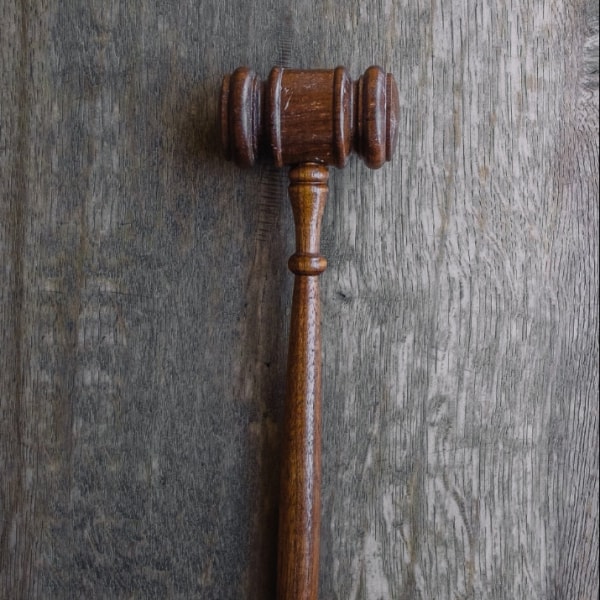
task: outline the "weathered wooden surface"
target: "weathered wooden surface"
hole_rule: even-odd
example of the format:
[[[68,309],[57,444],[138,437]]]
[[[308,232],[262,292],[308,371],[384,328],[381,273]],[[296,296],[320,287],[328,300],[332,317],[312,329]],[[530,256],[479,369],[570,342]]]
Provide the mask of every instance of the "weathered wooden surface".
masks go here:
[[[327,599],[592,599],[598,594],[598,86],[594,49],[594,4],[575,0],[312,3],[235,2],[123,3],[108,0],[40,2],[0,1],[2,202],[0,217],[0,595],[4,598],[269,598],[274,586],[277,444],[283,389],[291,280],[285,265],[293,244],[291,211],[284,201],[285,175],[265,167],[245,173],[220,160],[215,125],[220,76],[245,63],[265,76],[273,64],[315,68],[345,64],[355,77],[374,61],[396,75],[401,97],[401,134],[395,162],[374,173],[357,161],[332,175],[322,248],[330,264],[323,278],[324,426],[320,595]]]

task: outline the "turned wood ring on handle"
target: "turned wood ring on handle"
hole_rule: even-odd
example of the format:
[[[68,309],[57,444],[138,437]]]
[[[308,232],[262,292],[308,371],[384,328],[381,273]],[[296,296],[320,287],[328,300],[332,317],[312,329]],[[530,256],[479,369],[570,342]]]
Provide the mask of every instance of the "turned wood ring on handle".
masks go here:
[[[288,358],[287,393],[282,434],[282,461],[280,485],[277,600],[317,600],[319,550],[321,450],[321,355],[319,277],[328,264],[320,254],[320,227],[328,191],[328,165],[343,167],[353,150],[372,168],[378,168],[391,159],[398,136],[398,94],[394,77],[376,66],[370,66],[357,81],[352,81],[343,67],[330,70],[300,70],[274,67],[264,83],[251,69],[242,66],[223,78],[220,103],[221,141],[227,158],[244,167],[253,166],[260,157],[280,166],[291,165],[289,192],[295,222],[296,250],[287,264],[295,275]]]

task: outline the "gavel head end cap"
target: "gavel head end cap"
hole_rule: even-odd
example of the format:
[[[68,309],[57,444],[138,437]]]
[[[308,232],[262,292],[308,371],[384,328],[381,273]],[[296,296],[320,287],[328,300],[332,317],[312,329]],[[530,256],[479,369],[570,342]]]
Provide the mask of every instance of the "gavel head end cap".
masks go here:
[[[259,138],[261,126],[261,108],[262,88],[261,81],[254,71],[246,67],[239,67],[230,75],[225,76],[222,83],[219,107],[221,132],[221,142],[226,158],[235,162],[238,166],[247,167],[254,165],[258,158],[259,148]]]
[[[391,158],[397,144],[399,109],[398,90],[392,74],[386,74],[379,66],[370,66],[358,82],[357,97],[358,111],[356,127],[355,146],[357,152],[369,167],[378,168]]]

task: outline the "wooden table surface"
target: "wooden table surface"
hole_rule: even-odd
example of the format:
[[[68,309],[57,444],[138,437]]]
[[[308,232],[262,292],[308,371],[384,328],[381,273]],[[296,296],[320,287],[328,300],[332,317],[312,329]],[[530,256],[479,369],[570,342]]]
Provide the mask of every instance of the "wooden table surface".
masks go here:
[[[264,166],[243,172],[219,156],[216,110],[221,76],[246,63],[265,77],[273,64],[315,69],[345,65],[354,78],[374,63],[395,74],[400,92],[400,139],[393,162],[374,172],[354,158],[343,171],[332,170],[321,248],[330,266],[321,279],[323,330],[323,468],[320,597],[327,600],[593,600],[598,596],[598,313],[598,8],[592,0],[278,2],[62,0],[0,0],[0,174],[0,597],[4,599],[270,599],[274,591],[278,452],[292,279],[285,266],[294,246],[285,172]]]

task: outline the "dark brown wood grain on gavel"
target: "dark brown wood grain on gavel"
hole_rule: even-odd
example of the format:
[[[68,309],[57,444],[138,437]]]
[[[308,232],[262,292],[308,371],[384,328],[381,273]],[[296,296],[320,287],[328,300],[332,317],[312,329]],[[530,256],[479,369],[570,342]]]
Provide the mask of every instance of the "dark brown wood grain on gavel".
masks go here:
[[[287,264],[295,275],[288,359],[287,392],[281,443],[282,459],[280,486],[277,592],[277,600],[316,600],[318,594],[321,450],[321,355],[319,277],[328,264],[320,254],[321,221],[328,193],[328,165],[343,167],[353,150],[372,168],[378,168],[391,159],[396,144],[398,131],[398,93],[393,76],[373,65],[356,81],[352,81],[343,67],[327,70],[300,70],[275,67],[264,82],[249,68],[241,67],[223,79],[220,103],[221,138],[226,157],[243,167],[252,166],[260,159],[272,162],[277,166],[291,165],[289,193],[295,221],[296,250]]]

